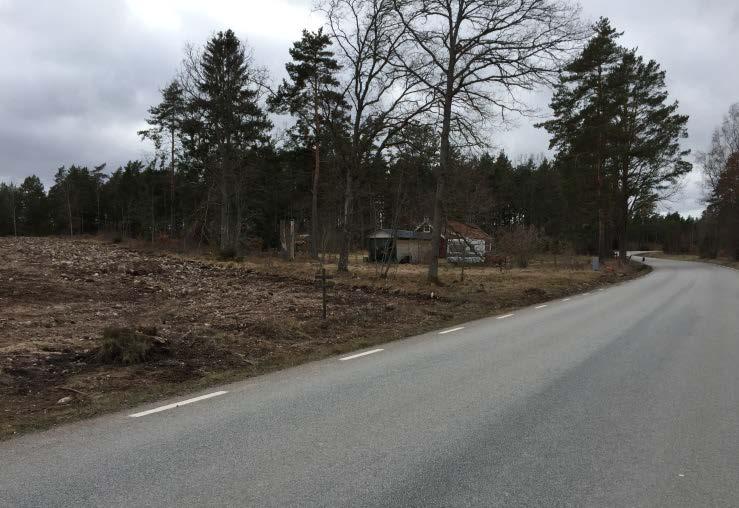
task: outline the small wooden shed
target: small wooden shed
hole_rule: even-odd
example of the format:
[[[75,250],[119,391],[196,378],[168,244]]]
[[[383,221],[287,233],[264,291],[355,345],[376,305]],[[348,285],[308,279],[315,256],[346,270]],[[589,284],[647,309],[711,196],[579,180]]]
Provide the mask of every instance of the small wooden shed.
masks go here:
[[[429,261],[431,252],[431,234],[429,233],[405,230],[380,229],[368,236],[368,258],[370,262],[381,262],[385,261],[407,263],[424,263]]]

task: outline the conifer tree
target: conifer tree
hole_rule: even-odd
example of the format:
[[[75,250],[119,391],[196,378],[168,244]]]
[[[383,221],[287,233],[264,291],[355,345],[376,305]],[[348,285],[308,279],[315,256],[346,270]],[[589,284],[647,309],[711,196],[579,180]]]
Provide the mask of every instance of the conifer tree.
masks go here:
[[[329,36],[320,29],[316,32],[303,31],[302,38],[294,43],[289,52],[293,60],[285,65],[290,80],[283,80],[275,95],[268,100],[272,112],[288,113],[296,117],[296,123],[292,130],[293,137],[301,144],[313,151],[314,161],[312,184],[310,252],[314,258],[318,256],[319,227],[318,208],[318,195],[321,166],[321,145],[325,132],[340,130],[345,117],[346,105],[341,93],[337,89],[339,82],[336,75],[340,68],[330,48],[332,44]]]
[[[189,102],[197,120],[191,127],[199,140],[199,153],[205,158],[206,178],[220,192],[220,204],[219,238],[222,253],[234,254],[239,252],[244,215],[244,200],[246,192],[244,186],[248,155],[269,141],[268,134],[271,124],[258,104],[259,93],[245,48],[232,30],[216,34],[207,44],[195,70],[197,95]]]
[[[616,43],[621,34],[612,27],[608,19],[602,17],[593,28],[594,34],[580,55],[564,68],[551,103],[554,119],[541,124],[552,136],[550,148],[558,150],[560,160],[572,164],[577,170],[581,168],[587,172],[594,184],[595,201],[591,204],[597,211],[597,253],[602,259],[607,255],[605,228],[608,205],[607,180],[609,140],[613,135],[612,128],[614,101],[608,86],[608,78],[619,63],[624,50]],[[573,177],[582,178],[581,174]]]
[[[632,210],[652,205],[672,190],[681,177],[692,170],[692,164],[685,160],[691,151],[681,149],[680,140],[686,138],[688,117],[678,113],[678,102],[668,103],[668,93],[665,81],[665,73],[654,60],[646,61],[633,50],[625,53],[609,80],[608,87],[613,97],[616,110],[612,151],[618,194],[618,212],[619,254],[621,259],[626,260],[627,244],[627,226]]]
[[[152,140],[157,150],[161,150],[165,142],[165,134],[169,139],[170,187],[170,233],[174,235],[175,225],[175,173],[176,157],[175,153],[177,137],[181,130],[184,119],[186,105],[182,88],[178,81],[174,80],[161,92],[162,100],[157,106],[150,107],[147,122],[151,127],[147,130],[139,131],[139,135]]]

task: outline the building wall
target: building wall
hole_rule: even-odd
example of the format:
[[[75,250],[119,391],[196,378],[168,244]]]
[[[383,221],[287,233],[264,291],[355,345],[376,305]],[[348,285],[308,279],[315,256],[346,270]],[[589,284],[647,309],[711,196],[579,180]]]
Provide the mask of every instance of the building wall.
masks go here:
[[[485,240],[471,239],[472,238],[462,239],[453,238],[448,240],[447,247],[447,260],[456,263],[460,262],[473,263],[480,263],[484,262],[484,258],[487,250],[487,246]]]
[[[429,261],[431,252],[431,242],[428,240],[417,240],[399,239],[397,242],[397,259],[400,261],[409,256],[412,263],[424,263]]]

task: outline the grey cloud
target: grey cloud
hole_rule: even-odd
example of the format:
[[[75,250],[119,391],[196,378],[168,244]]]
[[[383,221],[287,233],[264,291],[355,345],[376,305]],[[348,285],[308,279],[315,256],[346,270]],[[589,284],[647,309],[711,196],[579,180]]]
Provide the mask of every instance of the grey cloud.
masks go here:
[[[136,17],[125,0],[83,0],[49,1],[0,0],[0,97],[0,180],[19,179],[36,172],[47,184],[58,166],[71,163],[119,165],[129,159],[143,157],[150,148],[136,137],[149,106],[158,100],[158,90],[172,78],[179,64],[186,43],[202,44],[212,32],[227,28],[209,12],[208,3],[190,4],[179,12],[179,24],[176,28],[160,29]],[[670,89],[690,118],[688,148],[705,150],[713,130],[731,103],[739,101],[739,68],[734,63],[739,41],[739,7],[734,0],[583,0],[583,13],[591,21],[604,14],[625,34],[623,41],[627,46],[638,46],[641,53],[660,62],[668,73]],[[306,17],[295,20],[296,26],[285,30],[282,19],[264,19],[264,23],[279,28],[280,37],[239,32],[254,50],[255,63],[269,69],[275,82],[282,78],[290,44],[298,38],[311,10],[312,0],[288,0],[289,4],[304,9]],[[490,132],[493,145],[511,152],[514,157],[547,152],[547,134],[532,127],[538,119],[519,118],[515,129]],[[699,177],[696,173],[686,184],[682,199],[666,206],[685,212],[701,209]],[[543,115],[547,113],[548,94],[540,92],[527,97]]]

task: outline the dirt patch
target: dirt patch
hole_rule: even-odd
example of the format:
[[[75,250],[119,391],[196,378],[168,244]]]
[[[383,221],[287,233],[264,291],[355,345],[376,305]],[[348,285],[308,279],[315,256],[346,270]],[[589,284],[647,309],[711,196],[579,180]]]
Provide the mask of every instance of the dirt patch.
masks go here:
[[[258,257],[241,263],[228,263],[132,249],[123,244],[53,238],[0,238],[0,438],[199,388],[206,385],[251,376],[315,359],[415,334],[632,277],[635,270],[610,268],[600,273],[539,263],[528,269],[501,273],[494,268],[467,268],[464,282],[458,269],[447,265],[442,270],[442,288],[425,283],[422,267],[396,268],[386,280],[378,277],[375,268],[358,262],[350,275],[338,275],[330,295],[328,320],[320,320],[321,295],[312,278],[317,265],[307,262],[284,263]],[[156,354],[141,362],[103,362],[100,352],[105,329],[150,330],[167,354]]]

